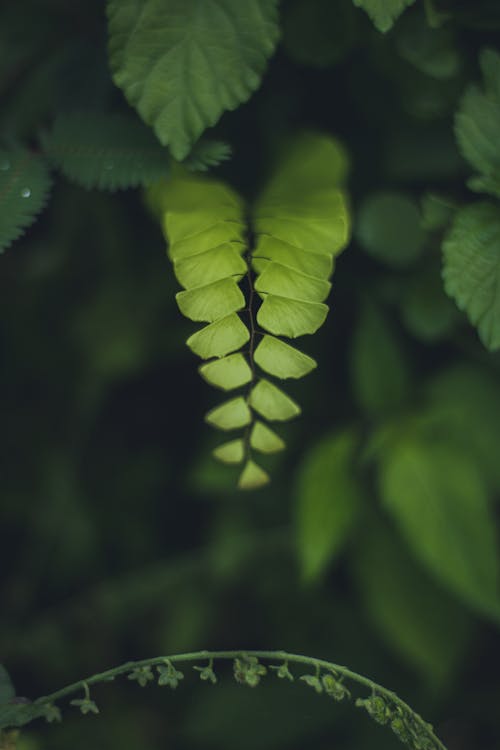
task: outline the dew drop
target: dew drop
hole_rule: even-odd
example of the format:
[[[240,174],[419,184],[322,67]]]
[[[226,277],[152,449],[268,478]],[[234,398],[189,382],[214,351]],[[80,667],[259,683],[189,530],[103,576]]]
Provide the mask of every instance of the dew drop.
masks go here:
[[[21,191],[21,195],[23,198],[27,198],[31,196],[31,191],[29,188],[25,188]]]
[[[3,171],[7,171],[10,167],[10,161],[7,159],[4,159],[0,160],[0,170]]]

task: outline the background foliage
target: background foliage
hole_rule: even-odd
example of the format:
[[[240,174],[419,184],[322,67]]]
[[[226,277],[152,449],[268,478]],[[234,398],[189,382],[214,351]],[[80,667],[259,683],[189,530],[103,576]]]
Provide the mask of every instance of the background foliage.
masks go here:
[[[289,0],[280,4],[280,44],[273,11],[249,40],[246,84],[204,111],[203,128],[259,90],[241,107],[225,114],[189,154],[200,128],[169,129],[170,120],[137,107],[159,138],[141,121],[112,80],[107,58],[105,9],[101,0],[25,0],[3,3],[0,12],[0,164],[1,318],[2,480],[0,567],[0,661],[8,667],[20,695],[35,696],[129,658],[209,647],[275,647],[332,658],[391,686],[431,720],[450,750],[497,747],[500,664],[497,525],[500,484],[499,288],[500,16],[497,2],[448,0],[436,2]],[[168,179],[170,167],[160,140],[192,169],[209,168],[234,152],[216,171],[249,201],[259,194],[282,139],[305,127],[338,136],[349,153],[354,239],[336,264],[327,323],[306,345],[319,368],[292,387],[304,414],[284,430],[288,451],[271,459],[273,484],[257,493],[238,494],[232,471],[212,460],[213,437],[201,418],[218,398],[198,379],[194,358],[183,343],[194,330],[174,305],[178,285],[165,258],[165,241],[140,191],[101,192]],[[163,747],[204,748],[398,747],[396,740],[361,716],[293,686],[269,683],[249,692],[224,683],[200,688],[194,679],[174,694],[117,684],[98,693],[102,714],[82,722],[75,711],[59,726],[32,725],[22,736],[21,750],[97,746],[125,749]],[[122,60],[111,53],[112,72],[134,106]],[[19,236],[46,204],[39,221]],[[248,8],[274,5],[255,1]]]

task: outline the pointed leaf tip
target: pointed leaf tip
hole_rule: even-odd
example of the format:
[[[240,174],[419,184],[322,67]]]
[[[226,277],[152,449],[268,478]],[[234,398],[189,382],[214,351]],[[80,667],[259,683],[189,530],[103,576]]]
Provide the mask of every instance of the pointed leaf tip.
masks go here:
[[[232,399],[213,409],[206,415],[205,420],[210,424],[222,430],[231,430],[248,425],[251,421],[251,412],[244,398],[240,396]]]
[[[237,464],[242,462],[244,457],[244,445],[242,439],[237,439],[224,443],[213,450],[214,457],[223,463],[232,464]]]
[[[252,390],[249,401],[251,406],[266,419],[273,421],[286,421],[300,414],[301,409],[292,399],[268,380],[261,379]]]
[[[289,378],[301,378],[313,370],[317,365],[315,360],[293,347],[277,338],[265,334],[261,341],[257,347],[254,354],[255,362],[266,372],[276,377],[284,379]]]
[[[250,446],[261,453],[272,454],[280,451],[285,448],[285,442],[272,430],[261,422],[256,420],[252,429],[250,437]]]
[[[240,476],[238,483],[238,488],[248,490],[257,489],[269,483],[270,479],[269,475],[258,465],[253,460],[248,460]]]
[[[224,390],[232,390],[250,382],[252,375],[251,369],[242,353],[235,353],[223,358],[217,359],[200,366],[199,371],[203,378],[211,384]]]

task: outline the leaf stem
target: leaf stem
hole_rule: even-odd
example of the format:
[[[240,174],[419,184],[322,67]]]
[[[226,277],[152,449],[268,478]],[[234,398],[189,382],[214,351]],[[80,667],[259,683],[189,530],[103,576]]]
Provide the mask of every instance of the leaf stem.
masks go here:
[[[311,667],[318,673],[321,669],[339,674],[345,678],[361,686],[368,688],[372,694],[376,694],[386,698],[396,707],[402,710],[435,744],[436,750],[446,750],[445,746],[434,734],[431,727],[400,698],[393,692],[381,686],[372,680],[345,667],[326,660],[282,651],[252,650],[235,650],[213,651],[203,650],[168,656],[161,656],[135,661],[130,661],[121,665],[78,681],[48,695],[40,697],[35,701],[35,705],[47,705],[73,694],[91,685],[108,681],[138,668],[156,666],[167,662],[176,663],[209,660],[231,660],[249,656],[268,661],[279,661]]]

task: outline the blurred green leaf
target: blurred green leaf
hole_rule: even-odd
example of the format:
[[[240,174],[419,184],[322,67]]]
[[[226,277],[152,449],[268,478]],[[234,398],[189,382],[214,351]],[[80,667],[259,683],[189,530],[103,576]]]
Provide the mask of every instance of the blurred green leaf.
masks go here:
[[[393,517],[412,551],[433,576],[475,610],[496,620],[500,620],[500,601],[498,589],[498,554],[493,518],[484,481],[480,471],[468,454],[455,445],[437,440],[433,442],[410,431],[399,435],[398,441],[386,446],[379,465],[379,488],[382,502],[388,513]]]
[[[427,388],[430,399],[430,418],[432,427],[437,434],[442,434],[444,438],[458,443],[477,464],[484,479],[492,490],[500,493],[500,384],[496,375],[481,368],[466,364],[461,364],[447,369],[437,374],[430,382]]]
[[[0,663],[0,704],[6,703],[10,700],[15,697],[15,689],[8,673],[4,666]]]
[[[440,271],[436,264],[432,263],[416,273],[409,279],[401,298],[401,304],[402,320],[409,331],[416,337],[422,341],[431,343],[439,341],[450,335],[459,317],[456,307],[446,294],[443,287]]]
[[[396,336],[386,317],[376,305],[367,303],[362,306],[352,339],[350,357],[351,386],[358,404],[370,417],[377,417],[402,405],[409,393],[410,376],[403,352]]]
[[[490,193],[500,198],[500,53],[490,49],[482,49],[480,60],[484,81],[484,90],[474,85],[470,86],[465,93],[455,117],[455,132],[459,148],[471,165],[480,172],[480,176],[470,179],[469,185],[473,190]]]
[[[446,227],[452,217],[456,207],[450,199],[435,193],[424,193],[421,202],[421,225],[424,230],[430,232],[439,230]]]
[[[124,92],[128,100],[137,110],[146,123],[153,127],[161,143],[169,147],[175,159],[182,160],[187,156],[193,144],[207,127],[215,124],[225,110],[232,110],[248,98],[258,87],[268,59],[273,52],[279,36],[276,0],[268,0],[264,4],[256,0],[240,0],[237,9],[231,1],[206,0],[201,4],[195,0],[178,0],[167,5],[161,0],[147,0],[139,4],[133,0],[108,0],[110,62],[115,82]]]
[[[456,45],[454,35],[450,27],[430,28],[423,11],[405,14],[395,29],[395,37],[396,47],[401,57],[410,63],[421,72],[432,77],[445,80],[457,75],[460,70],[461,62],[459,51]]]
[[[389,647],[415,669],[427,683],[440,690],[454,678],[464,652],[471,630],[470,618],[461,606],[447,592],[436,585],[409,556],[403,545],[380,524],[371,522],[359,541],[352,559],[358,585],[364,605],[373,623]]]
[[[404,10],[415,2],[415,0],[353,0],[355,6],[359,7],[364,9],[370,17],[378,30],[385,33],[391,29],[395,22]]]
[[[356,238],[365,251],[377,259],[390,267],[398,268],[404,268],[411,265],[419,256],[424,246],[425,236],[420,223],[420,214],[416,202],[403,194],[392,192],[379,192],[372,194],[364,200],[359,209],[355,231]]]
[[[452,225],[443,242],[443,274],[445,289],[448,295],[453,298],[460,309],[466,312],[472,324],[476,326],[483,344],[491,351],[500,350],[500,205],[483,202],[460,209],[455,216]]]
[[[298,469],[296,477],[296,527],[298,556],[303,580],[310,581],[316,579],[322,575],[326,568],[341,552],[357,519],[360,508],[362,491],[356,477],[354,463],[358,440],[356,434],[349,430],[323,438],[308,450]]]

